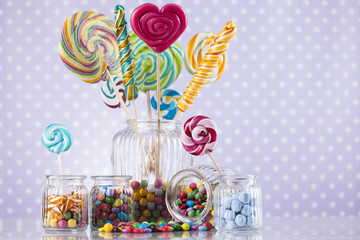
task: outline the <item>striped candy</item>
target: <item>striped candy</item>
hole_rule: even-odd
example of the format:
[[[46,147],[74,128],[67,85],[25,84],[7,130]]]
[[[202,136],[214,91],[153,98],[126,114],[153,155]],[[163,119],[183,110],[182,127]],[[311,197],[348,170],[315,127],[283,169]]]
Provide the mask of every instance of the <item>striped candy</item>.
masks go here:
[[[44,146],[48,148],[49,151],[58,154],[61,152],[64,152],[68,150],[72,144],[72,135],[69,129],[64,125],[59,123],[55,123],[48,126],[44,131],[42,137],[42,142]]]

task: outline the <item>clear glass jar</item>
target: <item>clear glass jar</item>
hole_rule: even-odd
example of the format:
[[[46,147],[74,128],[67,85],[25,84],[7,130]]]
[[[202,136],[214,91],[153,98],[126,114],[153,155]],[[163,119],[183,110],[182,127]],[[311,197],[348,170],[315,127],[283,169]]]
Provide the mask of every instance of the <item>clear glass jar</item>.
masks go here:
[[[90,192],[91,200],[91,210],[90,214],[91,220],[90,224],[92,230],[96,230],[101,227],[103,227],[105,223],[110,223],[117,226],[121,222],[126,222],[133,221],[133,200],[134,194],[133,190],[130,185],[131,176],[92,176],[91,178],[94,182]]]
[[[213,192],[216,186],[219,184],[220,176],[217,170],[213,167],[205,165],[199,165],[181,171],[174,175],[167,187],[165,200],[170,213],[175,220],[181,222],[187,222],[200,223],[205,220],[213,224]],[[187,200],[189,200],[188,193],[183,202],[180,193],[189,188],[192,183],[196,183],[196,189],[191,190],[194,192],[199,192],[206,198],[205,202],[200,201],[197,203],[195,199],[194,207],[190,207],[192,204],[192,201],[189,206],[185,206],[187,210],[195,207],[195,216],[189,216],[188,213],[184,213],[185,205],[187,205]],[[233,173],[230,169],[222,168],[221,169],[223,173],[231,174]],[[197,204],[204,205],[200,209],[196,209]],[[204,188],[206,190],[204,195],[203,192]],[[197,215],[196,211],[200,213]]]
[[[42,209],[41,220],[42,226],[45,230],[68,231],[86,230],[88,222],[88,200],[89,194],[88,189],[84,186],[83,182],[86,176],[78,175],[64,175],[58,176],[52,175],[44,176],[47,180],[47,185],[42,190]]]
[[[262,224],[262,195],[260,186],[256,184],[256,175],[246,175],[242,176],[236,175],[222,175],[220,183],[214,192],[214,212],[215,228],[220,231],[225,230],[233,231],[240,230],[242,231],[247,230],[256,230],[260,228]]]
[[[135,193],[134,201],[135,217],[135,221],[152,221],[165,220],[170,217],[165,204],[165,192],[169,179],[178,172],[192,166],[192,158],[190,154],[186,152],[182,145],[180,138],[180,123],[176,121],[172,121],[162,120],[160,124],[160,131],[158,131],[157,120],[140,121],[127,121],[125,128],[117,133],[113,138],[112,165],[114,175],[132,175],[134,180],[131,185]]]

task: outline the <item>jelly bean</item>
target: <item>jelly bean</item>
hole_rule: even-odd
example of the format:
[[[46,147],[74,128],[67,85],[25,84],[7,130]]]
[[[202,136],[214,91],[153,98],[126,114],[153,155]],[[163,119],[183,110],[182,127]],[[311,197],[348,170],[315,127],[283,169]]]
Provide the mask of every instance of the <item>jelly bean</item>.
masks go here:
[[[201,211],[200,210],[196,210],[195,215],[196,216],[200,215]]]
[[[140,183],[140,187],[142,188],[146,188],[148,185],[148,181],[146,180],[141,180]]]
[[[138,181],[134,181],[131,183],[131,187],[134,189],[138,189],[140,187],[140,183]]]
[[[103,201],[96,200],[95,205],[97,205],[97,206],[101,204],[102,202]]]
[[[133,233],[144,233],[145,231],[145,229],[137,228],[136,227],[133,231]]]
[[[193,191],[195,195],[198,193],[198,189],[194,189]]]
[[[57,224],[59,228],[66,228],[67,224],[67,221],[63,219],[62,219],[58,221]]]
[[[105,196],[105,194],[101,192],[100,191],[97,195],[97,200],[101,201],[104,200]]]
[[[190,225],[187,223],[182,224],[181,226],[184,231],[188,231],[190,229]]]
[[[198,190],[201,194],[204,190],[206,190],[205,186],[202,186],[198,188]]]
[[[116,226],[120,223],[120,219],[119,218],[115,218],[113,221],[113,225]]]
[[[199,226],[198,229],[200,231],[206,231],[207,229],[207,227],[205,226]]]
[[[117,218],[117,214],[116,213],[113,213],[109,214],[108,218],[111,220],[113,220]]]
[[[147,233],[151,233],[152,231],[152,229],[150,228],[145,228],[145,232]]]
[[[190,228],[195,231],[198,230],[199,226],[195,225]]]
[[[195,200],[193,200],[193,201],[195,205],[199,205],[200,204],[199,201]]]
[[[103,228],[99,228],[99,232],[105,232],[104,228],[102,227]]]
[[[182,228],[180,224],[174,224],[174,230],[176,231],[180,231]]]
[[[67,211],[67,212],[63,214],[63,216],[65,220],[69,220],[70,219],[72,215],[70,211]]]
[[[163,227],[161,231],[164,232],[171,232],[171,228],[167,227]]]
[[[201,210],[205,208],[204,207],[203,205],[197,205],[196,208],[197,210]]]
[[[193,210],[193,208],[191,207],[187,208],[186,211],[190,212],[188,211]]]
[[[176,203],[176,204],[180,206],[181,204],[182,206],[182,201],[181,200],[177,200]]]
[[[180,200],[183,202],[185,202],[189,200],[188,198],[184,198]]]
[[[115,207],[111,209],[111,212],[116,213],[116,214],[120,212],[120,209],[117,207]]]
[[[192,222],[187,222],[187,225],[188,223],[191,228],[194,224],[193,222]]]

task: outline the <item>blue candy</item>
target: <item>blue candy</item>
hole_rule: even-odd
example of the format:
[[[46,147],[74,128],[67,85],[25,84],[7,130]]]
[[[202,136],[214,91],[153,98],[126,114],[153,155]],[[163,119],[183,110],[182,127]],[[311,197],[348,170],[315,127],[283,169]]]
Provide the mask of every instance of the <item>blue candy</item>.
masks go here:
[[[193,207],[195,205],[194,201],[190,200],[188,200],[187,202],[186,200],[186,205],[189,207]]]
[[[119,213],[120,211],[121,210],[117,207],[115,207],[110,210],[114,213]]]
[[[95,205],[97,205],[97,206],[101,204],[102,202],[103,201],[96,200]]]
[[[190,227],[194,226],[195,225],[191,222],[187,222],[187,225],[188,223]]]
[[[105,194],[107,195],[105,196],[112,197],[113,197],[114,193],[114,190],[110,188],[107,189]]]
[[[104,224],[109,223],[113,225],[113,221],[111,220],[107,220],[103,222],[106,223]]]
[[[181,95],[177,91],[169,89],[165,89],[167,90],[161,90],[162,94],[161,93],[160,106],[160,115],[164,117],[165,119],[172,120],[174,117],[177,111],[177,101],[180,99]],[[155,98],[155,94],[151,99],[151,105],[154,110],[157,110],[157,98]]]
[[[240,212],[241,208],[242,208],[243,204],[240,200],[234,199],[232,202],[231,206],[231,210],[235,212]]]
[[[61,152],[64,152],[68,150],[72,144],[72,135],[70,131],[65,125],[59,123],[55,123],[50,125],[44,130],[42,137],[42,142],[45,147],[51,152],[58,154]]]
[[[242,227],[246,224],[247,219],[246,216],[242,215],[243,214],[238,214],[235,219],[235,222],[237,226]]]
[[[226,208],[226,209],[230,209],[231,207],[232,199],[230,197],[226,197],[222,199],[222,206]]]
[[[227,222],[232,221],[234,221],[236,215],[235,212],[234,212],[230,210],[226,210],[225,215],[224,213],[224,218],[225,218]]]
[[[247,216],[249,216],[251,213],[252,208],[248,205],[244,205],[242,209],[241,210],[241,214]]]
[[[123,212],[119,212],[118,214],[118,218],[122,221],[127,221],[128,219],[128,215]]]
[[[239,195],[238,199],[245,204],[248,204],[250,201],[251,196],[247,192],[243,192]]]
[[[198,229],[200,231],[206,231],[207,229],[207,227],[205,226],[199,226]]]

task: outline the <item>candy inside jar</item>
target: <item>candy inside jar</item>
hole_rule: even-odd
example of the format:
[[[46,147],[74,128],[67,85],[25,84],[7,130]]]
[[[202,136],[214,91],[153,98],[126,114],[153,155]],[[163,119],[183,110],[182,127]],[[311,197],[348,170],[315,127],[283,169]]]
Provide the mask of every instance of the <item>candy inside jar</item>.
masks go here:
[[[60,176],[45,176],[47,179],[47,184],[42,191],[42,225],[44,229],[49,230],[66,230],[64,231],[82,230],[86,229],[88,221],[88,217],[87,213],[88,209],[88,189],[83,185],[83,181],[87,176],[71,175],[62,175]]]
[[[90,178],[95,181],[90,193],[91,197],[91,229],[97,229],[103,227],[107,223],[117,226],[121,222],[126,222],[133,221],[133,203],[134,193],[130,185],[131,176],[94,176]]]

